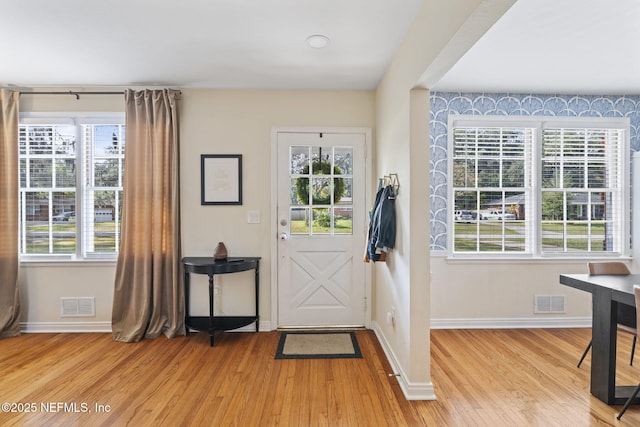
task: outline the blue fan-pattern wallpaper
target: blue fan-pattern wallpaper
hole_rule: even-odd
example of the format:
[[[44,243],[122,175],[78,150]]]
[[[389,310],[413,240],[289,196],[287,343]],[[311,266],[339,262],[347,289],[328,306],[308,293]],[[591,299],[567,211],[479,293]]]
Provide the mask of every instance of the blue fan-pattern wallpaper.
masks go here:
[[[447,237],[447,131],[449,114],[481,115],[524,116],[607,117],[628,117],[630,121],[630,138],[631,152],[640,150],[639,132],[640,128],[640,96],[559,95],[515,94],[503,93],[499,94],[447,92],[432,92],[430,96],[430,168],[431,238],[430,245],[432,251],[447,251]]]

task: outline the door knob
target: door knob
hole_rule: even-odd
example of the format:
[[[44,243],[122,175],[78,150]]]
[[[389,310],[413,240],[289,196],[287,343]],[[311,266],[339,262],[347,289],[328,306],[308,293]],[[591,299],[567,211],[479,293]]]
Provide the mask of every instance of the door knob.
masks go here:
[[[287,233],[283,233],[285,232],[281,233],[280,232],[279,239],[285,241],[283,240],[288,240],[288,236]]]

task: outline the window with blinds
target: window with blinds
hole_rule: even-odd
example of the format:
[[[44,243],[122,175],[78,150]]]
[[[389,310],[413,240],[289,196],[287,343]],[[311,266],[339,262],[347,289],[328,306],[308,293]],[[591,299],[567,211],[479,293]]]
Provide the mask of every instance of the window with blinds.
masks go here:
[[[628,121],[624,119],[584,119],[560,120],[554,118],[473,117],[455,116],[450,118],[449,146],[450,158],[449,180],[450,198],[450,246],[454,254],[482,254],[547,255],[622,254],[628,251],[629,196],[626,184],[629,175],[628,146]]]
[[[124,115],[99,114],[79,117],[44,117],[30,116],[21,118],[19,139],[20,177],[20,231],[19,248],[22,257],[54,257],[68,259],[84,259],[98,257],[113,257],[118,251],[120,236],[120,223],[122,204],[122,182],[124,166]]]
[[[547,252],[622,252],[622,240],[619,236],[622,229],[623,210],[627,210],[623,188],[623,164],[627,162],[623,152],[625,132],[621,129],[573,128],[544,128],[542,133],[541,202],[542,249]]]

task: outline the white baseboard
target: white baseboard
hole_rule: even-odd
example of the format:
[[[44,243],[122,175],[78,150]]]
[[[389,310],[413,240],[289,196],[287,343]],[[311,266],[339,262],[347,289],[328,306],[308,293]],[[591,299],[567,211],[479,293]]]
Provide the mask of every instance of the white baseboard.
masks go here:
[[[441,319],[431,319],[431,329],[510,329],[533,328],[575,328],[592,327],[592,317],[536,317],[534,318],[463,318]]]
[[[433,385],[431,382],[421,383],[417,383],[409,381],[407,376],[392,349],[389,343],[386,339],[379,325],[376,321],[372,322],[372,327],[395,374],[396,374],[396,378],[402,390],[404,395],[407,400],[437,400]]]
[[[542,318],[467,318],[431,319],[431,329],[507,329],[530,328],[587,328],[592,326],[592,321],[590,317],[564,317]],[[71,333],[86,332],[111,333],[111,321],[100,321],[98,322],[21,322],[21,333],[60,333],[67,332]],[[259,332],[274,330],[270,320],[259,322]],[[234,330],[240,332],[255,332],[255,325],[250,325]],[[383,345],[381,331],[378,325],[374,323],[374,331]]]
[[[111,321],[99,321],[97,322],[21,322],[21,332],[24,333],[112,333]]]
[[[97,322],[21,322],[20,328],[22,333],[112,333],[111,321],[99,321]],[[260,321],[259,326],[259,331],[271,331],[271,321]],[[255,332],[255,325],[251,324],[241,328],[234,330],[234,332]]]
[[[259,324],[258,331],[260,332],[264,332],[271,331],[271,322],[269,321],[260,321]],[[227,332],[255,332],[255,324],[251,324],[246,326]]]

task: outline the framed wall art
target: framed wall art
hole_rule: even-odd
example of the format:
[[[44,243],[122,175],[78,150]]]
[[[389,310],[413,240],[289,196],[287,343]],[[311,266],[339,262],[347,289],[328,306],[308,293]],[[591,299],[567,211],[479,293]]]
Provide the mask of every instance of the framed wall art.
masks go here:
[[[221,155],[207,154],[201,155],[201,205],[242,205],[242,155],[236,154],[225,154]]]

